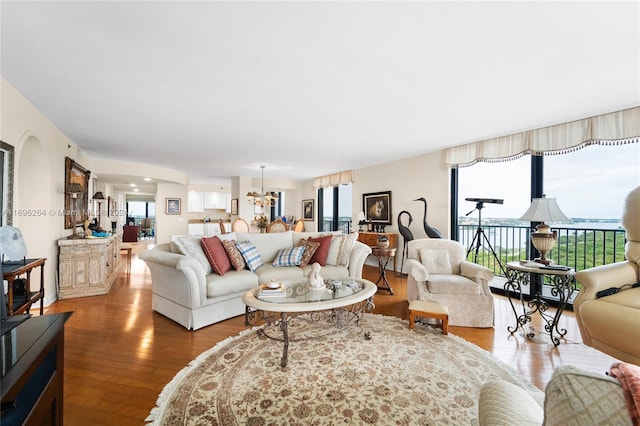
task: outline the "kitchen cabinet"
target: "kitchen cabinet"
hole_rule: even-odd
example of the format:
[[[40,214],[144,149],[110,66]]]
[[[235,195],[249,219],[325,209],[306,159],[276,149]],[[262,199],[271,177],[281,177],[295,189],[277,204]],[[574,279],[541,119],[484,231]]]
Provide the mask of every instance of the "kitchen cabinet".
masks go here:
[[[188,212],[204,212],[204,193],[200,192],[190,191],[188,193]]]
[[[205,224],[203,223],[189,223],[188,226],[188,235],[204,235],[205,233]]]
[[[208,193],[204,193],[204,209],[215,209],[226,210],[227,206],[227,199],[229,195],[228,193],[210,192],[206,192]]]

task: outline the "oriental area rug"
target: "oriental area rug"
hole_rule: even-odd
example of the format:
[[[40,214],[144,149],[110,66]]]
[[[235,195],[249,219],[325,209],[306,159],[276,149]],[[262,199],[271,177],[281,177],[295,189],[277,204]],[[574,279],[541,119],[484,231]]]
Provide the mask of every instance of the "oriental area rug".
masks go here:
[[[491,354],[451,334],[444,336],[436,329],[424,325],[408,330],[408,321],[374,314],[365,314],[361,322],[364,330],[371,333],[371,340],[364,339],[363,330],[356,326],[322,334],[323,322],[299,317],[289,323],[290,342],[287,367],[279,367],[284,343],[258,334],[254,328],[220,343],[194,360],[165,387],[146,421],[156,425],[386,425],[477,425],[479,392],[483,384],[491,379],[502,378],[531,390],[537,388]]]

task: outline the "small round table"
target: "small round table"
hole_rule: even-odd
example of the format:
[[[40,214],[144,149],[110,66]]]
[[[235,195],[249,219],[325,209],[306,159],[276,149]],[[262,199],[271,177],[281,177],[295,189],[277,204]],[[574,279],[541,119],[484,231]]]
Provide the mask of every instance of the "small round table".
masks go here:
[[[384,285],[378,286],[378,289],[383,290],[389,291],[390,294],[393,295],[393,290],[389,284],[386,277],[386,267],[390,261],[390,260],[394,258],[396,254],[396,248],[384,248],[372,247],[372,253],[377,259],[379,268],[380,276],[376,282],[376,286],[382,280]]]

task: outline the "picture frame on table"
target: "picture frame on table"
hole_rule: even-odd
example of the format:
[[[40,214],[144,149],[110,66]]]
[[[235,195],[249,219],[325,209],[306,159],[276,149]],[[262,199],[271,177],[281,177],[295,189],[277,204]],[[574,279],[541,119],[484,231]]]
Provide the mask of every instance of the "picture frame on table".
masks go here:
[[[181,198],[166,198],[166,214],[169,215],[180,215],[181,213]]]
[[[392,204],[391,191],[381,191],[383,192],[367,193],[363,193],[363,210],[365,213],[365,220],[374,224],[387,225],[391,225],[392,217]]]
[[[306,221],[313,221],[314,219],[314,200],[312,199],[307,199],[302,201],[303,220]]]

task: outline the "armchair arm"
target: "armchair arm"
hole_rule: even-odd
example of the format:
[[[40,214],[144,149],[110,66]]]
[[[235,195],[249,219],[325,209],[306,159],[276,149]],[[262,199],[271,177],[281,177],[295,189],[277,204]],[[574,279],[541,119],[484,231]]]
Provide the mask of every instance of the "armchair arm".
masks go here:
[[[574,305],[579,304],[587,300],[596,298],[596,293],[600,291],[613,287],[620,287],[626,284],[631,284],[637,282],[638,278],[638,266],[628,261],[624,261],[615,263],[599,266],[583,270],[575,274],[575,280],[582,285],[578,296]]]
[[[427,270],[421,263],[414,259],[407,259],[406,263],[406,267],[409,275],[416,281],[429,281],[429,274]]]
[[[486,281],[491,281],[494,277],[494,273],[490,269],[478,264],[471,262],[465,260],[460,263],[460,267],[461,275],[471,279],[476,278]]]

